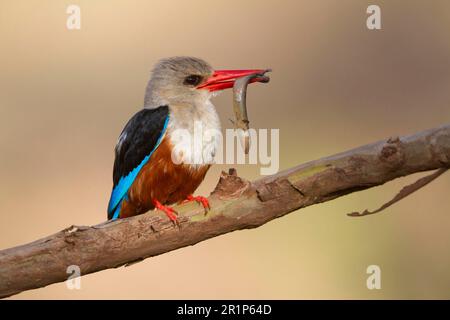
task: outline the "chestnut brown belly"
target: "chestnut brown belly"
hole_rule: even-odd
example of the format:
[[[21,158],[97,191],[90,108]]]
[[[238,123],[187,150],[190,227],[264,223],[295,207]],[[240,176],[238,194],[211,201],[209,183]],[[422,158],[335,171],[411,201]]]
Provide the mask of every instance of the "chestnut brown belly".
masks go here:
[[[173,163],[171,159],[171,144],[166,136],[152,155],[148,163],[142,168],[131,187],[128,193],[128,199],[123,201],[120,213],[121,218],[140,214],[154,208],[152,200],[156,200],[165,205],[176,203],[181,201],[194,192],[203,180],[210,166],[206,165],[195,166]]]

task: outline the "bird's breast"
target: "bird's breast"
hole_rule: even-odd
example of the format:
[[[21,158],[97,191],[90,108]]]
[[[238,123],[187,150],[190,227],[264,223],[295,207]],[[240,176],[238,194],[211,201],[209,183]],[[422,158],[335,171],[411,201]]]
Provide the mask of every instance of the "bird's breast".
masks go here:
[[[173,148],[171,157],[173,162],[177,164],[185,164],[193,167],[214,164],[214,158],[221,144],[222,140],[220,121],[214,106],[208,101],[205,105],[200,108],[172,108],[171,111],[167,134]]]
[[[194,192],[203,180],[209,168],[209,165],[193,166],[182,164],[176,164],[171,161],[170,156],[172,147],[170,141],[165,137],[148,162],[139,173],[129,192],[129,198],[126,202],[127,206],[126,212],[124,216],[132,215],[136,212],[144,212],[153,207],[152,200],[157,200],[164,204],[171,204],[186,199],[186,197]]]

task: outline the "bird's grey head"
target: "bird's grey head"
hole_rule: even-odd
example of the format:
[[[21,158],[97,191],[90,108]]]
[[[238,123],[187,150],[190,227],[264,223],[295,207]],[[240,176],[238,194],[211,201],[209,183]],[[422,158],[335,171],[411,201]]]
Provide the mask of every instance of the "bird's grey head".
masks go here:
[[[214,70],[209,64],[201,59],[192,57],[181,57],[173,57],[160,60],[155,66],[152,71],[151,78],[147,86],[146,90],[144,106],[147,108],[154,108],[163,105],[193,105],[204,102],[210,98],[211,94],[210,90],[198,90],[198,86],[213,75]]]

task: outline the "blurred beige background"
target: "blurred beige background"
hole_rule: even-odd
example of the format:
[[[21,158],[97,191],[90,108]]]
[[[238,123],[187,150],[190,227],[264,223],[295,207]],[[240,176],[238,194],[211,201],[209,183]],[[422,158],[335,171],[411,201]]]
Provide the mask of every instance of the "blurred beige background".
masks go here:
[[[55,232],[73,224],[91,225],[104,221],[112,183],[113,147],[126,121],[142,106],[144,91],[151,67],[159,58],[176,55],[192,55],[204,58],[217,68],[273,68],[271,84],[250,87],[248,103],[251,123],[255,128],[280,128],[280,161],[281,169],[391,136],[411,133],[450,122],[450,1],[364,1],[360,0],[258,1],[227,0],[221,1],[1,0],[0,9],[0,249],[25,243]],[[450,175],[445,175],[424,189],[380,214],[359,219],[347,218],[346,212],[377,207],[389,199],[404,185],[423,175],[418,174],[369,190],[301,210],[253,230],[230,233],[196,245],[146,260],[131,267],[105,271],[83,277],[81,290],[69,290],[62,283],[16,295],[15,299],[135,298],[140,299],[189,298],[265,298],[269,299],[328,298],[450,298],[450,204],[449,200]],[[382,10],[382,31],[369,31],[366,27],[366,9],[369,4],[379,4]],[[70,3],[81,6],[81,31],[66,30],[66,8]],[[224,127],[231,127],[227,119],[232,116],[231,92],[226,92],[215,100]],[[380,265],[382,272],[382,290],[366,289],[366,267],[372,264]],[[197,193],[208,194],[216,184],[219,172],[230,166],[218,165],[211,170]],[[259,175],[259,166],[237,166],[239,174],[251,180]]]

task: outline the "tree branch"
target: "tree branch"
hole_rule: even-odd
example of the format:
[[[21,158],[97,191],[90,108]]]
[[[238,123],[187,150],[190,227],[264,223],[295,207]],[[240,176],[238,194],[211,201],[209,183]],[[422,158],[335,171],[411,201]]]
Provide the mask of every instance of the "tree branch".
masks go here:
[[[354,192],[380,185],[396,178],[418,172],[450,167],[450,124],[401,138],[392,138],[364,146],[342,153],[310,162],[252,182],[247,181],[237,176],[234,170],[230,170],[230,174],[222,173],[218,185],[209,198],[212,209],[206,216],[201,207],[194,203],[181,204],[175,208],[179,213],[179,227],[175,226],[159,211],[89,227],[85,226],[73,226],[47,237],[28,244],[0,251],[0,297],[6,297],[30,289],[43,287],[50,284],[64,281],[68,278],[67,267],[71,265],[79,266],[83,275],[110,268],[114,268],[196,243],[235,230],[258,227],[273,219],[277,218],[300,208],[330,200]]]

